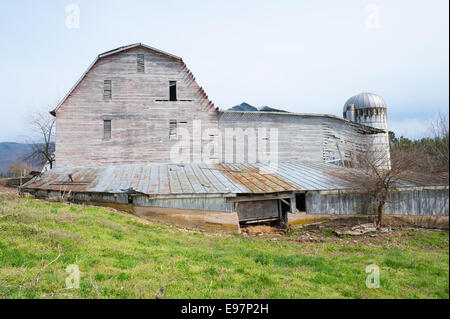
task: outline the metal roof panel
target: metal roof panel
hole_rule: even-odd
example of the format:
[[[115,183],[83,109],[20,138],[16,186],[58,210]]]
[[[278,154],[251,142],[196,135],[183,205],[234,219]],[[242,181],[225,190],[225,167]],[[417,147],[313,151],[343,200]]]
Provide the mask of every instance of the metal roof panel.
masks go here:
[[[344,175],[338,173],[345,169],[336,165],[322,162],[285,162],[276,164],[274,173],[267,173],[261,170],[266,164],[261,163],[221,164],[169,164],[159,163],[137,164],[125,164],[113,166],[93,167],[73,167],[55,168],[31,180],[22,187],[25,189],[35,189],[80,192],[125,193],[131,189],[137,192],[155,196],[175,194],[257,194],[304,190],[330,190],[349,189],[349,183],[338,177]],[[413,186],[432,185],[429,183],[425,184],[426,179],[420,176],[412,176],[409,180],[401,184],[405,186]],[[73,181],[68,180],[71,173]]]

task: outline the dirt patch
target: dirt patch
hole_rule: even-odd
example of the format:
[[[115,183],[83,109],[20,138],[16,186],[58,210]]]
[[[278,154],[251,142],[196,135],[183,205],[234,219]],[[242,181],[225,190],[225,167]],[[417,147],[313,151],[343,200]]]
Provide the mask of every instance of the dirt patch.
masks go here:
[[[10,196],[17,197],[19,196],[19,193],[18,188],[12,187],[7,187],[0,185],[0,194],[5,194]]]
[[[377,231],[369,232],[357,235],[344,234],[338,235],[335,230],[335,228],[327,225],[313,225],[297,229],[287,234],[286,240],[304,243],[312,242],[341,244],[356,246],[389,247],[403,245],[412,238],[415,238],[416,234],[423,233],[443,232],[448,234],[448,231],[423,229],[418,227],[400,226],[395,226],[383,228],[381,231]]]
[[[400,238],[401,236],[400,232],[391,230],[380,232],[374,231],[358,234],[351,229],[355,226],[329,225],[310,225],[294,231],[290,234],[290,240],[300,242],[313,242],[342,244],[343,243],[353,245],[368,245],[372,244],[377,245],[391,240],[395,238]]]
[[[366,223],[364,224],[360,224],[352,226],[348,226],[335,229],[334,228],[334,233],[339,236],[349,235],[354,236],[360,236],[368,233],[375,234],[380,233],[384,233],[392,231],[392,227],[388,226],[389,227],[378,227],[373,223]]]
[[[266,225],[256,225],[254,226],[247,226],[241,227],[241,231],[244,235],[253,236],[257,236],[279,234],[285,234],[289,230],[287,229],[279,228]]]
[[[339,245],[361,246],[360,245],[377,247],[382,246],[384,247],[402,245],[418,232],[435,232],[441,230],[430,230],[417,227],[405,226],[386,226],[377,231],[375,227],[364,218],[360,220],[357,219],[352,221],[340,219],[326,221],[294,228],[289,227],[285,229],[263,225],[259,225],[242,227],[241,231],[244,236],[249,236],[272,241],[292,241],[302,243],[333,243]]]

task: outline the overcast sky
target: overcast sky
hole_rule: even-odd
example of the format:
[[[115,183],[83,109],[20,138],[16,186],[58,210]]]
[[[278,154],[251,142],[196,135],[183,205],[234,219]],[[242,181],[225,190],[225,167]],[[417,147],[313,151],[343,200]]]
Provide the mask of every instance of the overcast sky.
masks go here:
[[[0,141],[22,141],[26,133],[26,116],[35,108],[50,110],[63,97],[99,53],[127,44],[141,42],[182,57],[216,106],[225,109],[245,101],[258,107],[264,105],[304,113],[324,113],[342,116],[343,105],[349,97],[363,91],[378,93],[388,104],[388,126],[397,134],[415,138],[426,134],[427,122],[439,112],[447,112],[449,101],[449,0],[415,1],[366,1],[360,0],[350,1],[245,1],[170,1],[25,1],[16,1],[2,1],[0,5],[0,35],[2,42],[0,53],[0,94],[1,100]],[[79,26],[74,18],[79,7]]]

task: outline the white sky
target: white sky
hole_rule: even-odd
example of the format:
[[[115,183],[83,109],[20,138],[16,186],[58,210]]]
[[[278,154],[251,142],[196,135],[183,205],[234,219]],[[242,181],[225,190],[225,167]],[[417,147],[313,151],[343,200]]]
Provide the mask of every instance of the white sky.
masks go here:
[[[418,138],[426,133],[429,119],[435,117],[438,111],[446,112],[449,104],[449,15],[449,0],[417,1],[343,1],[172,1],[96,1],[29,1],[1,2],[0,7],[0,35],[3,43],[0,52],[0,92],[1,100],[0,141],[21,141],[28,133],[26,129],[26,116],[32,110],[38,108],[51,110],[66,93],[99,53],[127,44],[141,42],[182,57],[210,98],[219,107],[225,109],[245,101],[256,106],[266,105],[295,112],[332,114],[342,116],[342,107],[348,97],[363,91],[377,93],[387,101],[389,128],[399,135]],[[80,27],[69,29],[66,25],[66,6],[72,2],[80,8]]]

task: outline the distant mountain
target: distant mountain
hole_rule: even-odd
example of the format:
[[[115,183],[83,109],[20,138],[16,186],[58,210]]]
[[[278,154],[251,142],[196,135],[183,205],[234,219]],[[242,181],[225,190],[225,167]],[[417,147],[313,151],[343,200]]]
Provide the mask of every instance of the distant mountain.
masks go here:
[[[31,149],[30,145],[26,144],[11,142],[0,142],[0,173],[6,173],[11,163],[17,160],[23,160],[23,159]]]

